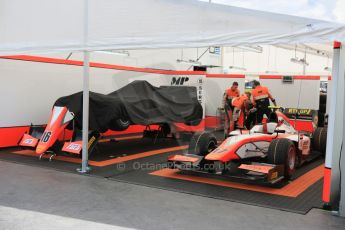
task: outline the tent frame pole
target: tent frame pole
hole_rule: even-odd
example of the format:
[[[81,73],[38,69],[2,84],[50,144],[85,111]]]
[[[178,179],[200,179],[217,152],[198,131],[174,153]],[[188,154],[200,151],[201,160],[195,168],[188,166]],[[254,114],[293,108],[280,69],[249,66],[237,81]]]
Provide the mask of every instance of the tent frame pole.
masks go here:
[[[341,216],[345,216],[345,199],[344,195],[345,181],[344,179],[345,175],[344,170],[341,170],[341,165],[344,165],[344,157],[340,157],[345,154],[344,148],[341,147],[344,141],[344,137],[343,126],[345,126],[344,119],[344,109],[341,105],[345,104],[343,88],[345,84],[344,74],[345,72],[345,66],[343,62],[345,61],[345,50],[341,47],[341,43],[337,42],[334,42],[333,62],[332,71],[332,79],[330,84],[332,85],[331,92],[328,90],[328,96],[331,97],[329,111],[327,134],[327,141],[325,161],[325,170],[323,194],[323,200],[326,208],[335,208],[339,206],[339,210],[338,214]]]
[[[345,217],[345,148],[344,150],[345,134],[344,130],[345,128],[345,122],[343,122],[343,133],[342,137],[341,150],[339,158],[339,165],[338,163],[340,178],[340,189],[339,187],[340,193],[339,210],[339,214],[341,217]],[[342,87],[342,88],[344,92],[345,84],[345,63],[344,65],[345,56],[344,43],[343,43],[340,48],[339,72],[339,77],[344,79]],[[345,108],[343,111],[342,117],[344,117],[345,112]],[[344,107],[345,105],[345,99],[344,101]]]
[[[90,171],[90,167],[88,165],[88,147],[89,125],[89,86],[90,64],[90,52],[86,48],[88,40],[88,22],[89,0],[84,0],[84,43],[85,47],[83,53],[84,57],[83,68],[83,97],[82,120],[82,160],[81,167],[76,170],[81,173],[86,173]]]
[[[89,51],[84,51],[84,55],[83,76],[83,103],[82,130],[82,165],[81,169],[76,169],[81,173],[86,173],[90,171],[90,167],[88,165],[88,144],[89,122],[89,71],[90,67],[89,66],[89,62],[90,56]]]

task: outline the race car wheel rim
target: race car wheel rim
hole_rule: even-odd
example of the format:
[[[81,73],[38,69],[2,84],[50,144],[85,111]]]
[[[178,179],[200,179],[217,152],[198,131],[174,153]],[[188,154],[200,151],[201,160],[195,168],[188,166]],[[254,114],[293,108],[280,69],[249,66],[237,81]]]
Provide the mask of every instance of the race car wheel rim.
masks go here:
[[[214,141],[210,141],[208,145],[208,149],[207,147],[208,151],[208,153],[212,152],[216,147],[216,143]]]
[[[129,125],[129,121],[128,120],[124,120],[120,118],[119,121],[123,124],[121,125],[127,126],[125,125]]]
[[[288,166],[290,171],[293,171],[295,169],[296,159],[296,155],[295,150],[293,146],[292,145],[289,149],[288,158]]]

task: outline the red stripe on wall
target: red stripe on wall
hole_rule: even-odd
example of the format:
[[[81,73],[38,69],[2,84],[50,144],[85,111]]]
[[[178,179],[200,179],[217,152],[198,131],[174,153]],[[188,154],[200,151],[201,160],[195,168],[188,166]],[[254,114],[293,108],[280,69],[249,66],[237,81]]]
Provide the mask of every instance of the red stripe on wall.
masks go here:
[[[208,128],[217,128],[220,126],[219,122],[220,124],[219,118],[218,118],[215,116],[206,116],[205,119],[205,126]]]
[[[260,74],[259,79],[282,79],[282,76],[280,75],[261,75]]]
[[[243,74],[207,74],[206,77],[209,78],[245,78],[245,75]]]
[[[292,77],[296,80],[320,80],[320,76],[294,76]]]
[[[181,132],[200,132],[205,130],[205,120],[202,120],[198,125],[194,126],[190,126],[183,123],[175,123],[175,127],[176,131]]]
[[[330,202],[330,197],[331,181],[331,169],[325,167],[324,170],[324,176],[323,189],[323,193],[322,198],[323,202],[328,203]]]
[[[16,127],[0,128],[0,148],[3,147],[17,146],[19,141],[20,141],[24,133],[29,131],[29,127],[27,126],[24,126],[20,127]]]
[[[148,73],[152,73],[168,75],[204,75],[207,73],[204,71],[182,71],[164,70],[158,69],[144,68],[125,66],[109,64],[102,63],[90,62],[90,67],[106,69],[123,70],[128,71]],[[68,60],[56,58],[42,57],[38,56],[24,55],[16,55],[14,56],[0,56],[1,59],[6,59],[26,61],[45,63],[58,64],[69,65],[80,66],[84,65],[82,61],[72,60]]]

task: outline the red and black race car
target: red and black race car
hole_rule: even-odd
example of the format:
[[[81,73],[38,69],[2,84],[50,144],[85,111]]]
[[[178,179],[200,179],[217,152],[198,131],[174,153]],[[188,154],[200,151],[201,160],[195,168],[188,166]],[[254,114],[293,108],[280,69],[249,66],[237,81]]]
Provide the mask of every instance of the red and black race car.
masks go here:
[[[285,178],[290,179],[293,175],[296,168],[300,166],[307,160],[313,157],[318,156],[325,152],[326,146],[327,132],[327,128],[317,128],[312,132],[307,132],[296,130],[293,125],[294,121],[290,120],[285,114],[280,111],[276,111],[277,122],[271,122],[255,125],[251,130],[238,130],[232,131],[226,139],[218,146],[216,136],[210,132],[197,133],[192,137],[187,154],[179,155],[175,155],[168,158],[169,167],[184,170],[188,170],[214,174],[220,174],[238,178],[243,178],[251,180],[259,180],[273,184],[277,183]]]

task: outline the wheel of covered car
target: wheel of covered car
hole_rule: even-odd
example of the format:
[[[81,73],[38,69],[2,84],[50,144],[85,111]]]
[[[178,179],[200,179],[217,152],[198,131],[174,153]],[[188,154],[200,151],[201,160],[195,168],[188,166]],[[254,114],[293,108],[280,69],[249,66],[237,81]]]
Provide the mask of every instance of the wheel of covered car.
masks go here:
[[[214,150],[217,146],[217,140],[214,134],[213,134],[209,132],[203,132],[201,133],[197,133],[193,135],[190,141],[188,152],[190,154],[204,156]]]
[[[294,144],[291,140],[283,138],[279,138],[277,139],[273,139],[269,146],[267,158],[268,163],[278,165],[284,165],[284,175],[287,179],[291,178],[295,171],[297,164],[296,152],[296,148]]]
[[[313,147],[313,149],[322,153],[324,153],[326,152],[327,134],[327,128],[323,127],[318,127],[315,131],[313,135],[312,141]]]
[[[129,126],[130,125],[130,121],[129,120],[121,119],[116,119],[118,120],[114,120],[111,125],[112,129],[116,131],[122,131],[126,130]]]

